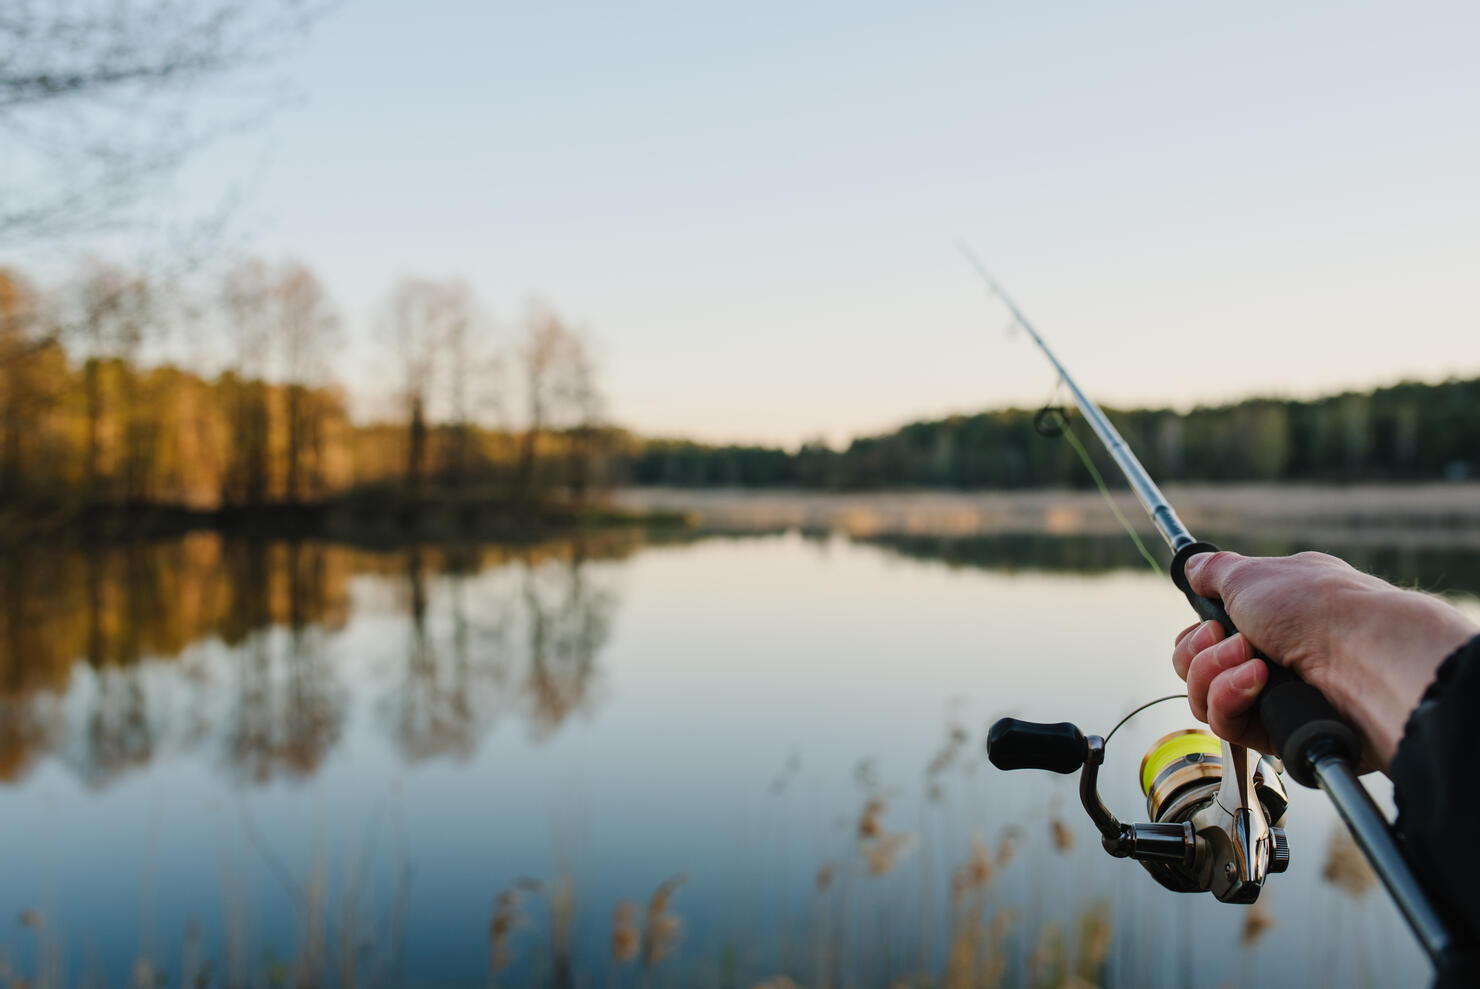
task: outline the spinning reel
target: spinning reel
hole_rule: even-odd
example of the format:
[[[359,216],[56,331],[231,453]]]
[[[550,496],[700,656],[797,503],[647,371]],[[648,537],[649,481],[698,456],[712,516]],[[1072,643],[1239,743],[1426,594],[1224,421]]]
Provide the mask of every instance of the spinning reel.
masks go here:
[[[1137,860],[1162,886],[1177,892],[1210,892],[1221,902],[1254,903],[1268,874],[1283,872],[1289,865],[1289,846],[1281,824],[1288,801],[1276,762],[1196,728],[1174,732],[1157,741],[1142,759],[1140,777],[1150,823],[1124,824],[1110,812],[1097,791],[1098,775],[1105,756],[1105,738],[1085,735],[1071,723],[1041,724],[1004,717],[990,728],[987,757],[999,770],[1040,769],[1066,774],[1080,771],[1080,800],[1102,836],[1102,845],[1112,856]]]

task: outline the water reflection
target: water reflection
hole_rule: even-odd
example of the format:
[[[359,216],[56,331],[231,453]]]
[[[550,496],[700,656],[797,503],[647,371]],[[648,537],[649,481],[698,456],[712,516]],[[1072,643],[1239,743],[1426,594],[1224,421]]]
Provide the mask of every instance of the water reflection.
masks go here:
[[[858,539],[907,557],[1006,572],[1029,571],[1104,573],[1119,570],[1145,570],[1148,566],[1131,541],[1124,536],[1086,535],[1061,536],[1033,533],[1010,533],[990,536],[953,537],[904,535],[879,535]],[[1437,592],[1480,595],[1480,554],[1474,547],[1437,544],[1403,545],[1363,540],[1355,530],[1344,538],[1323,536],[1318,545],[1291,538],[1241,535],[1224,539],[1210,533],[1211,541],[1248,555],[1283,555],[1315,549],[1339,556],[1358,568],[1399,584]],[[1159,543],[1150,547],[1165,564],[1170,558]]]
[[[242,778],[263,784],[279,774],[299,776],[314,773],[338,738],[343,718],[343,695],[323,652],[324,629],[343,625],[345,573],[330,573],[330,560],[342,566],[342,556],[323,547],[289,543],[285,546],[246,545],[239,549],[252,601],[244,601],[253,619],[239,648],[240,659],[235,664],[231,722],[226,729],[226,757]],[[272,603],[264,597],[280,585],[285,598],[287,636],[273,634]],[[274,581],[272,563],[277,563],[282,579]]]
[[[0,910],[30,918],[0,933],[0,964],[43,977],[43,949],[77,968],[97,938],[101,973],[149,971],[183,986],[214,963],[226,984],[412,984],[1199,985],[1296,985],[1331,966],[1334,983],[1367,972],[1340,952],[1362,923],[1378,930],[1394,985],[1422,965],[1382,895],[1373,895],[1319,799],[1303,799],[1291,817],[1295,862],[1256,913],[1169,894],[1103,853],[1076,805],[1072,779],[999,775],[983,769],[982,736],[996,714],[1053,715],[1105,726],[1161,684],[1146,657],[1162,657],[1179,603],[1113,540],[854,540],[764,536],[707,538],[681,551],[634,553],[653,538],[632,532],[528,546],[351,546],[321,542],[254,543],[200,535],[178,542],[12,554],[0,570],[0,743],[8,786],[0,794],[12,844],[0,867]],[[1162,725],[1127,725],[1116,807],[1135,807],[1134,760]],[[1063,608],[1117,634],[1088,662],[1075,629],[1048,627]],[[1195,972],[1191,930],[1229,933]],[[1421,557],[1395,576],[1412,581],[1435,565],[1463,575],[1467,562]],[[1311,930],[1336,899],[1353,904],[1341,921]]]
[[[215,739],[236,778],[253,783],[312,775],[332,751],[342,735],[349,691],[326,645],[350,620],[353,581],[365,575],[399,584],[395,607],[408,618],[399,667],[381,686],[378,711],[405,761],[467,757],[500,718],[515,717],[535,741],[550,738],[571,715],[591,710],[602,694],[597,658],[610,635],[616,604],[612,590],[590,579],[590,562],[627,557],[649,540],[634,531],[518,547],[466,545],[370,549],[319,541],[264,542],[199,532],[177,540],[87,548],[21,547],[0,561],[0,781],[23,779],[42,755],[67,749],[67,763],[96,787],[152,759],[162,747],[193,749]],[[986,537],[878,536],[857,540],[906,557],[1003,572],[1026,570],[1098,573],[1145,568],[1130,541],[1116,537],[1008,534]],[[1480,552],[1441,548],[1354,544],[1330,548],[1365,570],[1428,589],[1480,593]],[[1250,553],[1286,553],[1303,548],[1289,540],[1245,540],[1239,545]],[[223,670],[194,654],[206,643],[224,644],[231,659]],[[223,691],[231,700],[218,725],[206,720]],[[166,689],[150,674],[163,662],[177,674]],[[69,719],[65,697],[81,697],[81,718]],[[187,696],[167,712],[165,695],[182,690]]]
[[[400,578],[400,607],[409,619],[399,672],[384,688],[380,710],[402,756],[410,763],[443,755],[466,758],[501,712],[520,714],[535,739],[550,737],[570,715],[595,703],[598,655],[609,634],[616,598],[587,574],[590,561],[625,557],[643,543],[640,534],[619,534],[528,546],[409,547],[379,551],[323,542],[262,542],[198,532],[179,540],[87,548],[21,547],[6,555],[0,571],[0,780],[19,781],[47,754],[60,754],[90,786],[100,786],[155,757],[164,746],[176,750],[217,744],[235,777],[253,783],[312,775],[341,739],[349,692],[327,643],[349,621],[355,577]],[[443,581],[448,615],[433,615],[431,583]],[[227,646],[228,664],[211,663],[204,646]],[[216,725],[207,720],[223,693],[231,699]],[[489,571],[514,576],[514,580],[481,580]]]
[[[452,577],[453,629],[449,642],[436,642],[428,626],[428,570],[435,564],[421,547],[411,547],[405,554],[406,605],[411,619],[405,651],[405,667],[387,702],[400,750],[413,761],[448,753],[467,755],[474,749],[479,724],[489,721],[496,714],[491,700],[501,693],[508,677],[505,635],[508,614],[503,601],[495,602],[490,610],[496,615],[482,641],[476,671],[469,650],[471,634],[463,576],[468,562],[459,553],[441,561]]]
[[[595,657],[609,635],[614,600],[610,592],[591,586],[582,574],[583,554],[578,551],[562,566],[540,573],[526,566],[521,594],[529,624],[529,678],[525,694],[530,700],[529,721],[536,738],[552,734],[566,718],[595,704]]]

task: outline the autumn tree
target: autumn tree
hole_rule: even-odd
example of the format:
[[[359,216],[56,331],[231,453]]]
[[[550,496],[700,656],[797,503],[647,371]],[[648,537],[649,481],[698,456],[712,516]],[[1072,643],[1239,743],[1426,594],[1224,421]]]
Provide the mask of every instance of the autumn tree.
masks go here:
[[[516,488],[519,499],[526,504],[534,503],[539,485],[539,448],[544,435],[553,430],[564,431],[571,446],[572,475],[566,479],[576,499],[584,498],[589,477],[590,442],[596,431],[602,400],[595,382],[595,366],[584,338],[549,307],[536,303],[530,307],[518,356],[525,406],[525,419],[518,459]]]
[[[265,261],[253,258],[237,264],[224,277],[219,298],[231,354],[231,370],[222,378],[229,411],[230,426],[224,496],[227,503],[241,507],[262,506],[268,496],[270,467],[269,452],[270,419],[265,381],[268,347],[272,331],[271,317],[272,271]]]
[[[26,372],[29,366],[28,358],[37,319],[35,292],[27,280],[17,272],[0,269],[0,376],[0,456],[0,497],[13,500],[20,489],[22,464],[21,439],[32,398]]]
[[[400,392],[407,432],[404,479],[407,496],[414,501],[421,496],[430,466],[429,435],[434,402],[445,392],[441,410],[450,419],[452,440],[447,475],[453,486],[460,486],[468,471],[471,451],[472,425],[490,363],[483,347],[489,325],[470,287],[464,281],[403,277],[387,301],[381,316],[383,332],[393,347],[401,382]]]
[[[490,352],[491,323],[469,285],[460,279],[441,283],[442,348],[446,357],[446,394],[449,437],[445,474],[447,485],[454,492],[461,491],[473,471],[475,427],[480,413],[497,408],[500,396],[496,384],[501,367],[498,357]]]
[[[593,474],[598,451],[597,444],[604,407],[604,399],[597,385],[595,360],[588,342],[582,335],[572,334],[568,339],[565,351],[565,365],[561,380],[560,396],[570,418],[567,430],[569,438],[568,473],[567,480],[572,499],[578,504],[584,503],[595,480]]]
[[[426,467],[427,427],[427,408],[436,367],[442,327],[440,319],[440,288],[432,280],[406,276],[399,282],[386,304],[383,316],[384,326],[394,348],[401,380],[400,397],[404,410],[407,433],[404,481],[407,494],[413,502],[420,497]]]
[[[82,359],[85,429],[83,459],[83,495],[92,502],[104,494],[101,488],[102,433],[110,405],[106,377],[110,368],[123,375],[132,374],[132,365],[154,322],[157,293],[148,276],[94,256],[83,260],[66,289],[67,303],[64,308],[62,336],[71,345],[74,356]]]
[[[279,368],[279,375],[285,391],[285,496],[291,502],[300,502],[322,486],[322,412],[314,401],[313,386],[322,385],[328,375],[328,356],[340,325],[321,283],[308,267],[291,261],[277,271],[270,287],[272,346]],[[304,478],[304,460],[311,459],[316,477]]]
[[[0,499],[13,502],[41,493],[48,483],[60,483],[61,458],[56,452],[50,415],[66,378],[66,356],[48,328],[48,319],[38,291],[28,279],[13,270],[0,269]]]

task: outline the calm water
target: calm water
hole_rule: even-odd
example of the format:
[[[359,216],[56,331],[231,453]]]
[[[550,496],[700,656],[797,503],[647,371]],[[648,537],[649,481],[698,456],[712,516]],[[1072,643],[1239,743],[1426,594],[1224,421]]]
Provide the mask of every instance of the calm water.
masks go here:
[[[1134,865],[1105,857],[1076,800],[1073,778],[993,771],[982,758],[986,726],[999,714],[1072,721],[1101,734],[1138,702],[1179,689],[1167,659],[1172,635],[1190,619],[1174,592],[1113,540],[851,541],[789,534],[660,543],[630,532],[532,548],[365,550],[320,543],[259,545],[206,535],[104,552],[13,552],[0,567],[0,946],[4,976],[35,984],[184,985],[752,985],[784,973],[801,985],[1050,984],[1076,973],[1094,985],[1287,986],[1420,983],[1425,967],[1395,913],[1352,859],[1320,795],[1293,793],[1290,873],[1272,879],[1256,912],[1162,891]],[[1130,723],[1112,743],[1103,777],[1111,806],[1127,819],[1142,817],[1134,773],[1147,744],[1189,720],[1180,704],[1164,704]],[[1394,578],[1471,592],[1476,553],[1365,548],[1361,562]]]

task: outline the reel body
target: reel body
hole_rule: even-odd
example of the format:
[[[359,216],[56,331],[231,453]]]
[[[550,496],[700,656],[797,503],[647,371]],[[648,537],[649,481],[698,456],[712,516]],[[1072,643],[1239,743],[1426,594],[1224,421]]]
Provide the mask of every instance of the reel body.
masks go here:
[[[1065,774],[1080,771],[1080,801],[1102,835],[1102,844],[1112,856],[1136,859],[1160,885],[1178,892],[1211,892],[1219,901],[1254,903],[1268,875],[1284,871],[1289,865],[1288,842],[1281,824],[1288,802],[1276,763],[1198,729],[1175,732],[1155,742],[1142,761],[1140,777],[1150,822],[1123,824],[1107,809],[1097,789],[1099,767],[1104,761],[1105,740],[1095,735],[1086,736],[1072,723],[1039,724],[1008,718],[995,723],[988,734],[988,758],[999,769],[1039,768]]]

